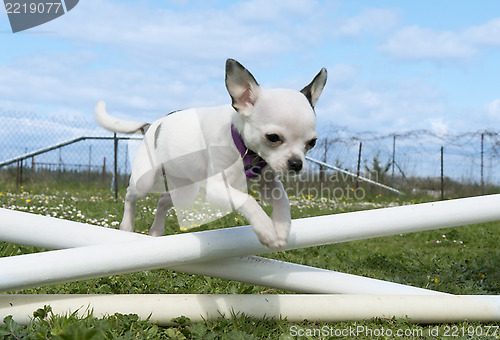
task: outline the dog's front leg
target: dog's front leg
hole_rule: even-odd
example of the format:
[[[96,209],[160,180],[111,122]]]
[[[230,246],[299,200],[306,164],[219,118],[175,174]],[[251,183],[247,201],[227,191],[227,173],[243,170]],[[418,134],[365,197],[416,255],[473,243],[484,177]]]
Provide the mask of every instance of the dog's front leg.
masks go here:
[[[279,241],[272,219],[268,216],[262,208],[252,196],[247,195],[246,202],[236,210],[240,213],[244,215],[251,225],[260,242],[267,247],[272,248],[280,249],[282,245]]]
[[[243,215],[248,220],[259,240],[262,244],[270,248],[279,248],[280,244],[278,241],[277,235],[271,219],[252,196],[228,185],[227,188],[224,183],[219,183],[219,185],[213,185],[207,189],[207,196],[210,202],[229,210],[235,210]]]
[[[280,249],[284,247],[287,243],[290,231],[291,223],[290,205],[287,194],[281,182],[273,171],[269,170],[262,174],[258,182],[258,189],[261,199],[265,202],[272,205],[273,209],[271,217],[277,238],[277,248]]]

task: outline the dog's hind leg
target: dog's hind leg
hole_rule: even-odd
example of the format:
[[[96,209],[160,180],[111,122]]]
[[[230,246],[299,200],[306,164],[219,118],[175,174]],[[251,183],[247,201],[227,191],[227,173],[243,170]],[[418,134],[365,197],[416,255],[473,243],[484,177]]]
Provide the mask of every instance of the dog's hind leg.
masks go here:
[[[127,192],[125,198],[124,212],[121,224],[120,225],[120,230],[132,232],[134,231],[134,218],[135,214],[136,204],[138,200],[138,196],[135,189],[132,185],[127,188]]]
[[[136,188],[132,184],[127,188],[127,192],[125,197],[124,212],[121,224],[120,225],[120,230],[132,232],[134,231],[134,224],[135,224],[134,220],[137,201],[143,198],[146,195],[138,193]]]
[[[134,231],[134,219],[137,201],[143,198],[150,193],[155,183],[157,176],[157,171],[152,170],[140,177],[138,181],[135,180],[133,174],[131,177],[129,186],[125,197],[124,212],[122,221],[120,225],[120,230],[129,231],[131,232]]]
[[[156,213],[154,221],[150,229],[149,234],[152,236],[164,236],[164,229],[167,211],[174,206],[173,204],[171,196],[169,192],[161,194],[158,204]]]
[[[175,202],[176,208],[182,209],[192,204],[199,192],[200,188],[198,184],[186,179],[170,176],[169,179],[172,190],[161,194],[157,208],[154,221],[149,231],[149,235],[154,236],[164,236],[164,228],[166,220],[166,214],[170,208],[174,207],[174,200]],[[168,184],[164,186],[168,189]]]

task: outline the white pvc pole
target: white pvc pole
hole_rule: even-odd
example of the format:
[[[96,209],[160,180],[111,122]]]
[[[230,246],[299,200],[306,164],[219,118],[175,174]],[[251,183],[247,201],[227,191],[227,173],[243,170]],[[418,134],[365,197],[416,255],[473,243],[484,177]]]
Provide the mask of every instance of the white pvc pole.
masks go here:
[[[80,316],[84,316],[91,310],[96,318],[117,313],[126,314],[135,313],[142,319],[162,325],[172,325],[171,319],[181,316],[189,317],[193,323],[221,317],[230,318],[235,314],[241,313],[258,318],[286,318],[290,322],[315,321],[320,322],[361,321],[376,318],[407,318],[414,323],[445,323],[466,321],[496,322],[500,321],[500,296],[448,296],[348,295],[225,295],[152,295],[0,295],[0,315],[12,315],[15,321],[27,325],[34,310],[49,304],[55,314],[61,314],[77,312]],[[348,334],[331,334],[331,336],[352,337]],[[479,335],[477,332],[469,335]],[[315,327],[312,323],[308,327]]]
[[[344,294],[396,294],[424,294],[445,295],[445,293],[379,280],[291,263],[253,256],[227,258],[199,264],[194,263],[170,267],[173,270],[266,286],[303,293]],[[52,249],[61,249],[111,243],[150,239],[150,236],[101,227],[45,216],[36,215],[12,210],[0,209],[0,240],[20,244]]]
[[[440,292],[359,276],[286,262],[279,261],[261,257],[251,256],[251,257],[223,259],[208,263],[192,263],[188,265],[171,267],[175,270],[186,271],[181,269],[188,267],[188,272],[230,280],[234,280],[303,293],[326,294],[369,294],[422,295],[449,295]],[[234,278],[237,272],[237,279]]]
[[[116,274],[213,260],[228,257],[245,256],[273,251],[260,244],[250,227],[237,227],[216,230],[169,236],[123,243],[92,246],[17,256],[0,259],[0,290],[2,291]],[[500,220],[500,194],[470,198],[406,206],[308,218],[293,221],[291,235],[286,249],[292,249],[411,232]]]

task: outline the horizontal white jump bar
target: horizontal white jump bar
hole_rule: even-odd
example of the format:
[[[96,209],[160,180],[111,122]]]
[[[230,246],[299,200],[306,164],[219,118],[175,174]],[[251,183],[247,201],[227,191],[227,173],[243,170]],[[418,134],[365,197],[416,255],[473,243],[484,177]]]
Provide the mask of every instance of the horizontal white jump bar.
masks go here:
[[[250,227],[247,226],[168,236],[122,243],[99,245],[17,256],[0,259],[0,292],[23,288],[124,273],[213,260],[230,257],[245,256],[273,251],[260,244]],[[300,219],[293,221],[290,238],[286,250],[382,236],[500,220],[500,195],[485,196],[422,204]]]
[[[466,321],[496,322],[500,321],[500,296],[446,296],[362,295],[240,295],[190,295],[137,295],[0,295],[0,315],[12,315],[14,320],[21,324],[29,323],[32,312],[49,304],[55,314],[72,313],[78,311],[79,316],[84,316],[91,310],[96,318],[116,313],[127,314],[137,314],[142,319],[162,325],[172,325],[171,319],[181,316],[189,317],[193,322],[222,317],[229,318],[239,313],[259,318],[272,318],[286,317],[288,322],[301,322],[305,320],[320,322],[361,321],[376,318],[407,318],[414,323],[445,323]]]
[[[186,264],[168,268],[178,271],[215,277],[304,293],[343,294],[445,294],[440,292],[379,280],[302,265],[254,256],[244,257],[227,258],[199,264]],[[12,210],[0,209],[0,240],[18,244],[22,244],[51,249],[60,249],[110,243],[117,243],[129,241],[149,239],[151,236],[112,229],[45,216],[36,215]]]

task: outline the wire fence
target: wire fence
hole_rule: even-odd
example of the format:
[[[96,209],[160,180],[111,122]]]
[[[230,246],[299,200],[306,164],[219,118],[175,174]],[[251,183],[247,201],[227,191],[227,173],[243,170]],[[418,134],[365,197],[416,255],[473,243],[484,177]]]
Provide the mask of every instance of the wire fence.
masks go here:
[[[376,181],[407,190],[438,190],[445,180],[449,188],[451,182],[475,186],[482,192],[500,185],[500,132],[489,130],[464,133],[437,133],[426,130],[420,130],[381,135],[373,132],[356,133],[342,127],[327,126],[320,129],[317,146],[308,154],[312,157],[358,175],[375,174]],[[0,166],[0,183],[15,183],[19,185],[53,179],[56,186],[58,181],[66,178],[84,183],[99,182],[111,188],[126,186],[131,167],[128,136],[114,136],[98,126],[93,117],[75,117],[70,115],[42,117],[35,114],[0,110],[0,165],[6,161],[26,156],[21,160]],[[80,138],[79,141],[28,157],[30,153]],[[310,169],[314,171],[321,167],[312,165]]]
[[[384,171],[385,177],[398,178],[405,180],[419,178],[423,179],[440,178],[442,171],[444,177],[462,183],[475,184],[496,185],[500,184],[500,136],[499,132],[488,130],[464,133],[437,133],[426,130],[419,130],[381,135],[369,132],[359,133],[354,133],[344,128],[330,127],[321,132],[317,149],[312,152],[316,157],[328,163],[353,171],[359,168],[366,170],[372,168],[375,162],[379,162]]]
[[[6,184],[17,184],[17,186],[27,186],[37,184],[52,185],[56,186],[63,181],[72,181],[86,184],[93,183],[98,183],[102,186],[112,188],[115,182],[115,177],[126,184],[125,178],[130,171],[130,162],[127,149],[127,141],[121,138],[118,144],[116,162],[117,168],[114,172],[115,162],[115,143],[112,134],[99,127],[91,114],[87,117],[76,117],[70,114],[66,115],[40,116],[33,113],[0,110],[0,165],[0,181]],[[43,149],[46,152],[37,153]],[[25,157],[34,153],[32,157]]]

